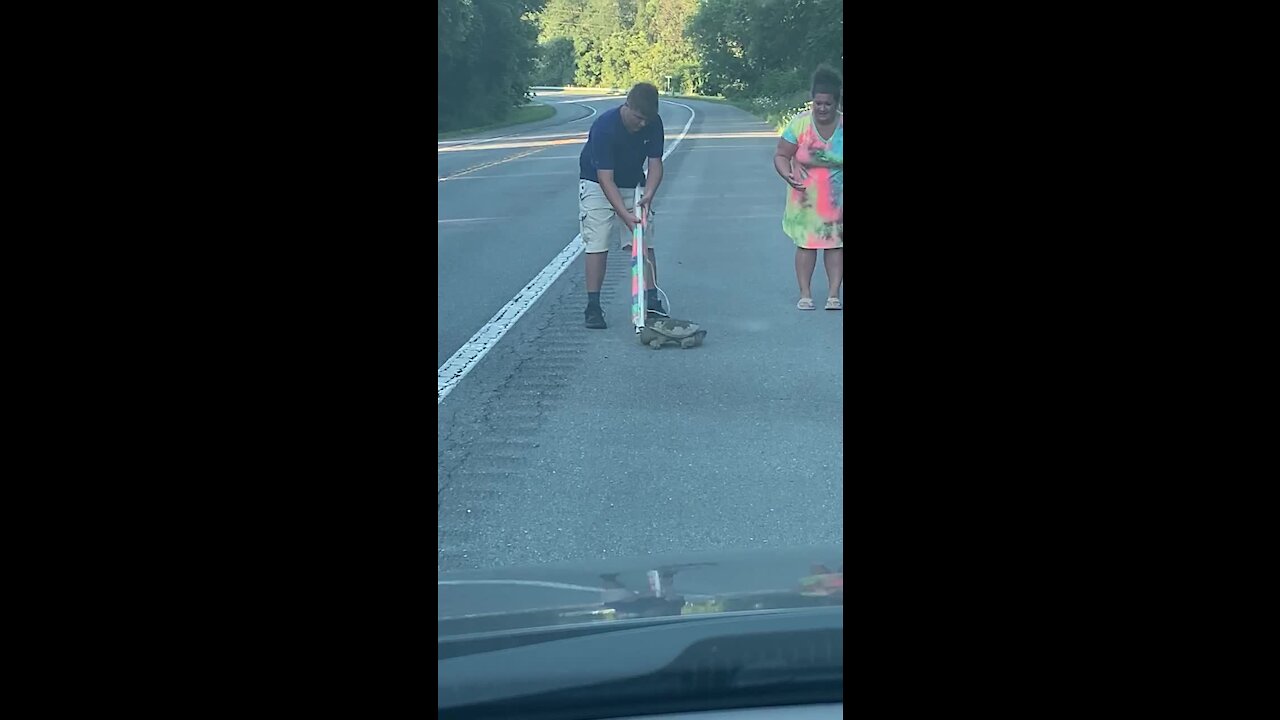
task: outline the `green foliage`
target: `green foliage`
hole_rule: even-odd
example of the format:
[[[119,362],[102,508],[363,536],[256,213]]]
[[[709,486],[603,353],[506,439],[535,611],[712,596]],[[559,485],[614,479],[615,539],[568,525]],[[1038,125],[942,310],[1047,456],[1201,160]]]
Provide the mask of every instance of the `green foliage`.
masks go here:
[[[706,76],[704,92],[720,92],[729,97],[772,97],[797,89],[808,90],[808,77],[818,64],[825,62],[839,69],[843,69],[843,2],[839,0],[702,0],[701,9],[687,26],[688,33],[701,52],[703,70]]]
[[[537,53],[537,27],[528,14],[541,8],[542,0],[438,0],[438,132],[502,120],[529,97],[529,87]]]
[[[575,52],[575,71],[572,83],[581,86],[628,87],[637,82],[651,82],[666,90],[666,76],[671,76],[672,91],[696,89],[700,80],[698,52],[690,39],[685,36],[684,26],[697,10],[699,0],[549,0],[537,17],[541,30],[539,40],[545,44],[558,37],[572,41]]]
[[[783,122],[808,101],[809,78],[816,65],[824,62],[843,70],[843,0],[439,0],[440,128],[493,120],[523,99],[530,84],[627,88],[642,80],[676,93],[721,94],[773,121]]]
[[[735,105],[759,116],[779,131],[789,123],[798,113],[808,110],[810,106],[808,92],[791,94],[783,97],[772,97],[764,96],[747,99],[741,99],[734,101]]]
[[[534,84],[544,86],[562,86],[572,84],[576,70],[576,55],[573,41],[565,37],[559,37],[541,43],[539,47],[539,55],[535,64]]]

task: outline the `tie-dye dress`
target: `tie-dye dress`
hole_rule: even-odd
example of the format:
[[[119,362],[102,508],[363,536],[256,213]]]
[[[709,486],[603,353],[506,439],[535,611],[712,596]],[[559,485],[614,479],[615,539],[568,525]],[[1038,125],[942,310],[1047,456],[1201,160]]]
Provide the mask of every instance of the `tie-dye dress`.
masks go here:
[[[794,242],[797,247],[809,249],[834,249],[843,247],[843,114],[838,114],[836,126],[829,141],[820,135],[808,111],[794,117],[780,135],[783,139],[798,146],[794,161],[805,184],[805,190],[797,190],[788,186],[782,229]]]

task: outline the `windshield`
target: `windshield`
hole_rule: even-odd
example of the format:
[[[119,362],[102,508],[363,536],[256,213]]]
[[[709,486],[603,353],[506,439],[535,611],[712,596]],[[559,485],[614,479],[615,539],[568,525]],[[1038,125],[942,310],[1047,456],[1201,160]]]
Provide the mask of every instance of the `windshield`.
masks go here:
[[[699,616],[840,606],[843,598],[843,3],[829,0],[438,0],[438,565],[442,637],[607,622],[671,621]]]

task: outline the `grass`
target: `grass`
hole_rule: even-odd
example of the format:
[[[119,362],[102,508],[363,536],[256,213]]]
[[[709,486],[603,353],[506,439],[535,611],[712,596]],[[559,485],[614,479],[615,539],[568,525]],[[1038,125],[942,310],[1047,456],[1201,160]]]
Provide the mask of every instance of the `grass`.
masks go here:
[[[621,90],[604,89],[596,88],[585,88],[565,87],[562,92],[566,94],[581,94],[594,95],[598,94],[615,95],[626,95],[625,91]]]
[[[694,94],[686,94],[674,93],[669,95],[664,93],[661,97],[671,97],[679,99],[689,99],[722,104],[732,104],[734,102],[722,96],[709,96]]]
[[[445,140],[484,131],[546,119],[552,117],[556,112],[551,106],[542,104],[531,104],[515,108],[503,121],[485,125],[455,130],[443,133],[438,133],[438,140]]]

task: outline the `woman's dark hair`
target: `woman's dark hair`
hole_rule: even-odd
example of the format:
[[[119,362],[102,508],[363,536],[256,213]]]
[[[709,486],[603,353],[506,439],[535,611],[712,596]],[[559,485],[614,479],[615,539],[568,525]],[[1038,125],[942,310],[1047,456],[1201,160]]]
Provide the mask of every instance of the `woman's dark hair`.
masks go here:
[[[811,88],[811,96],[821,93],[831,94],[838,105],[840,103],[843,84],[843,80],[841,74],[829,65],[820,64],[813,74]]]

